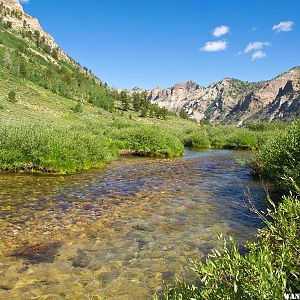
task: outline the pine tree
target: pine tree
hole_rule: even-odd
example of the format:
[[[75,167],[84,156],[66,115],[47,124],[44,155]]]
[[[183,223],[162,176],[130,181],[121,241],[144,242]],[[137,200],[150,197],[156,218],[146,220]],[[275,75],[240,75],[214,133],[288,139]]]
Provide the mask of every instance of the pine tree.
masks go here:
[[[27,72],[27,64],[26,59],[22,58],[20,62],[19,68],[19,72],[22,77],[25,78],[26,78]]]
[[[16,103],[17,102],[16,97],[16,92],[13,90],[9,92],[8,97],[9,102],[14,103]]]
[[[179,113],[180,118],[184,119],[188,119],[188,115],[184,108],[181,108],[180,112]]]

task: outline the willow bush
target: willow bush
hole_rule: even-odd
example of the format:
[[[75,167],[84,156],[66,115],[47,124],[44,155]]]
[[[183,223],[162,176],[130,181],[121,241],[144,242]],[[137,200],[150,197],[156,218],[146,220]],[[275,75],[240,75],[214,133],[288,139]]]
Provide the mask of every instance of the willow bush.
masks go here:
[[[299,186],[300,182],[300,120],[295,121],[283,131],[278,131],[270,141],[270,142],[263,145],[259,150],[256,160],[257,167],[266,177],[275,182],[278,187],[287,191],[294,188],[293,181],[295,181]]]
[[[103,166],[104,163],[111,160],[117,153],[112,141],[102,136],[93,134],[82,130],[78,131],[70,128],[50,125],[34,124],[19,124],[15,125],[0,125],[0,166],[1,170],[16,171],[20,170],[31,171],[58,172],[63,173],[76,171],[90,168]]]

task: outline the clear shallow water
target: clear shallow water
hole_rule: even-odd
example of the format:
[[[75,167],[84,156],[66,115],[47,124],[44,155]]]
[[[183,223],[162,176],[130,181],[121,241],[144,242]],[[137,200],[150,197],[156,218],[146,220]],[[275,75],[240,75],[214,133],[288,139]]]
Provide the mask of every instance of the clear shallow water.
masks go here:
[[[249,196],[259,209],[265,208],[263,191],[259,183],[255,181],[248,175],[249,169],[239,166],[235,159],[249,157],[250,153],[221,150],[212,150],[200,152],[187,151],[183,158],[171,160],[159,160],[139,158],[122,158],[102,170],[92,170],[84,173],[66,176],[45,176],[17,174],[12,175],[0,174],[0,299],[86,299],[96,295],[103,299],[151,299],[153,293],[161,288],[163,281],[170,282],[175,278],[175,274],[189,279],[192,275],[188,267],[188,258],[201,258],[217,245],[217,234],[234,234],[240,242],[253,238],[257,228],[261,226],[260,220],[244,206]]]

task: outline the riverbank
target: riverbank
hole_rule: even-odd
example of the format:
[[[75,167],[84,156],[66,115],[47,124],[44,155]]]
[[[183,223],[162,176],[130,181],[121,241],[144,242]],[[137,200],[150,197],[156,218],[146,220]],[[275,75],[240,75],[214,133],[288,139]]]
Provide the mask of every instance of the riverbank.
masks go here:
[[[189,121],[180,120],[175,117],[170,117],[165,120],[161,120],[151,124],[143,124],[137,116],[133,119],[127,119],[112,113],[109,119],[103,118],[94,122],[76,122],[63,124],[50,122],[7,122],[0,124],[0,170],[10,172],[39,172],[65,174],[95,168],[100,168],[125,153],[129,153],[133,155],[149,157],[178,157],[183,155],[184,147],[190,147],[196,149],[208,148],[225,149],[246,149],[253,150],[259,147],[279,129],[271,125],[266,126],[262,131],[251,128],[239,128],[232,126],[214,126],[202,125]]]

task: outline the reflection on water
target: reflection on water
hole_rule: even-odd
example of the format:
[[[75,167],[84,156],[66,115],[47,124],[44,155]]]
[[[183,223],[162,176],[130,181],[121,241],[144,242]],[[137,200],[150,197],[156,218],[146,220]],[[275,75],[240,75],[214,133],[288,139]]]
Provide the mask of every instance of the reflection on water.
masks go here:
[[[138,158],[122,158],[108,166],[105,170],[93,170],[79,174],[64,176],[49,176],[16,174],[12,175],[4,174],[0,176],[0,299],[83,299],[97,295],[102,299],[150,299],[154,292],[160,289],[163,281],[172,281],[176,275],[183,276],[188,279],[191,275],[188,265],[188,258],[200,258],[217,245],[217,235],[221,233],[235,235],[240,242],[253,238],[257,227],[261,226],[259,219],[244,206],[250,194],[254,204],[264,210],[263,192],[259,183],[253,181],[248,174],[249,170],[238,165],[236,159],[250,156],[247,152],[215,151],[192,152],[187,150],[183,158],[171,160],[158,160]]]

